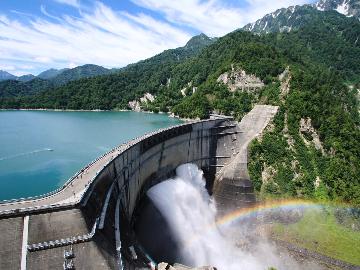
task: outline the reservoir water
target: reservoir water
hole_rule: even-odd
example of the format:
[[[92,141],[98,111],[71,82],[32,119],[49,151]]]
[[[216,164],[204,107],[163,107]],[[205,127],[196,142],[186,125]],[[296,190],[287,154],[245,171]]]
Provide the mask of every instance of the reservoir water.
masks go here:
[[[179,119],[170,118],[166,115],[131,112],[68,112],[46,111],[0,111],[0,200],[19,198],[40,195],[51,191],[59,187],[84,166],[99,156],[120,144],[151,131],[182,123]]]

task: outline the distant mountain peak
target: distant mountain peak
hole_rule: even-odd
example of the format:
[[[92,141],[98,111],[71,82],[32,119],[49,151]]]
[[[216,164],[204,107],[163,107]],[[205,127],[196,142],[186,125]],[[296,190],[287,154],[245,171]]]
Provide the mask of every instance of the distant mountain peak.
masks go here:
[[[186,43],[185,48],[192,48],[205,47],[211,44],[218,39],[216,38],[212,38],[207,36],[206,34],[202,33],[198,35],[193,37]]]
[[[242,30],[253,32],[258,34],[274,32],[288,32],[294,29],[297,29],[305,24],[314,16],[319,15],[319,11],[335,11],[348,17],[360,18],[360,0],[319,0],[317,3],[313,4],[300,5],[279,9],[272,13],[266,15],[262,18],[253,23],[248,24],[243,27]]]
[[[11,74],[8,72],[0,70],[0,81],[5,80],[15,80],[18,78],[15,75]]]
[[[360,2],[356,0],[320,0],[314,5],[318,10],[323,11],[335,10],[338,12],[349,17],[354,16],[358,18],[359,18],[360,12],[359,14],[360,6]]]
[[[59,70],[57,69],[51,68],[49,69],[44,71],[40,73],[37,77],[43,79],[50,79],[55,77],[61,73],[62,72],[68,69],[63,69]]]
[[[26,82],[32,80],[36,78],[37,77],[31,74],[27,74],[25,75],[24,75],[17,77],[17,80],[22,82]]]
[[[276,11],[266,15],[262,18],[253,23],[248,24],[243,27],[242,30],[253,32],[258,34],[274,32],[288,32],[301,26],[308,18],[308,16],[304,16],[312,12],[318,12],[312,5],[305,5],[301,6],[297,5],[295,6],[291,6],[287,8],[283,8],[276,10]]]

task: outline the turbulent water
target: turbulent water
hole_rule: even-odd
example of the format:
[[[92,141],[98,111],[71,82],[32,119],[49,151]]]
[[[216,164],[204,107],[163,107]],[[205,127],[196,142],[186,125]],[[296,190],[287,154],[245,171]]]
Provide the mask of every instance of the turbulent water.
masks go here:
[[[43,111],[0,111],[0,200],[18,198],[39,195],[53,190],[59,187],[69,178],[84,166],[112,148],[133,138],[157,129],[179,124],[179,120],[167,117],[166,115],[129,112],[65,112]]]
[[[239,247],[239,243],[246,234],[246,227],[243,225],[235,224],[229,227],[219,227],[216,223],[216,206],[206,189],[202,171],[198,169],[196,165],[192,164],[185,164],[180,166],[176,170],[176,177],[163,182],[151,188],[147,193],[154,205],[159,210],[166,221],[179,248],[179,252],[177,261],[194,267],[209,265],[217,267],[220,270],[238,270],[242,269],[251,270],[266,270],[271,266],[280,269],[303,269],[298,264],[285,254],[279,255],[276,249],[264,240],[258,241],[254,241],[254,245],[249,249]]]

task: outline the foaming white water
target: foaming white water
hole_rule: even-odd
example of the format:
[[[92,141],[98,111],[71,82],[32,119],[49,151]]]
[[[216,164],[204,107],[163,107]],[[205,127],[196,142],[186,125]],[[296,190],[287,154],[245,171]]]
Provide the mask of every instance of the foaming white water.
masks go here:
[[[191,266],[198,266],[211,265],[223,270],[256,269],[266,269],[266,267],[253,256],[240,251],[233,243],[226,238],[215,224],[216,210],[215,204],[209,195],[205,187],[205,181],[203,178],[203,172],[197,168],[195,164],[186,164],[179,166],[176,170],[177,176],[159,184],[150,189],[147,194],[166,220],[170,227],[181,248],[181,253],[182,261]]]
[[[35,154],[43,152],[53,151],[53,149],[47,148],[43,148],[45,149],[40,149],[28,152],[21,153],[13,155],[12,155],[5,157],[0,157],[0,161],[2,161],[16,158],[28,155]]]
[[[262,238],[257,239],[253,242],[253,246],[246,249],[239,247],[239,243],[249,234],[252,240],[256,238],[251,231],[247,231],[246,225],[235,224],[231,226],[219,228],[216,224],[216,205],[206,190],[202,172],[195,164],[186,164],[179,166],[176,170],[176,177],[163,182],[151,188],[147,193],[153,203],[162,214],[169,226],[181,250],[180,259],[181,262],[194,267],[209,265],[216,267],[219,270],[267,270],[271,266],[279,270],[288,269],[296,270],[305,269],[319,269],[317,265],[312,264],[306,266],[300,265],[294,260],[284,251],[279,252],[275,247]]]

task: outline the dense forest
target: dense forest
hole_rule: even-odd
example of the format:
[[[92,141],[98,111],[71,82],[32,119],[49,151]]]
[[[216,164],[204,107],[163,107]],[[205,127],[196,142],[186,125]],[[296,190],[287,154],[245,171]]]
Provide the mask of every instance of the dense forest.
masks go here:
[[[281,108],[274,121],[273,127],[266,132],[262,138],[254,142],[250,149],[250,172],[256,188],[262,195],[283,196],[296,196],[310,198],[338,200],[360,205],[360,135],[359,102],[357,97],[360,79],[360,47],[358,40],[360,33],[360,21],[346,17],[334,12],[321,12],[312,10],[304,25],[298,29],[287,33],[276,32],[264,35],[257,35],[240,30],[231,33],[217,40],[210,39],[201,35],[190,41],[185,47],[167,51],[154,57],[126,67],[113,74],[73,81],[63,86],[28,95],[28,89],[21,90],[21,94],[0,95],[0,108],[9,108],[98,109],[128,109],[128,101],[141,98],[146,92],[157,96],[153,103],[142,104],[144,109],[155,111],[170,111],[182,117],[191,118],[207,118],[212,111],[234,116],[239,121],[256,103],[277,105]],[[217,81],[220,75],[230,70],[234,66],[260,78],[265,85],[260,91],[240,91],[230,92],[228,86]],[[290,91],[285,95],[280,95],[283,82],[278,75],[289,69],[290,82]],[[300,131],[300,123],[305,120],[311,122],[311,126],[315,131],[311,133]],[[315,147],[314,138],[316,132],[322,147]],[[265,171],[268,175],[265,182],[263,175]]]

